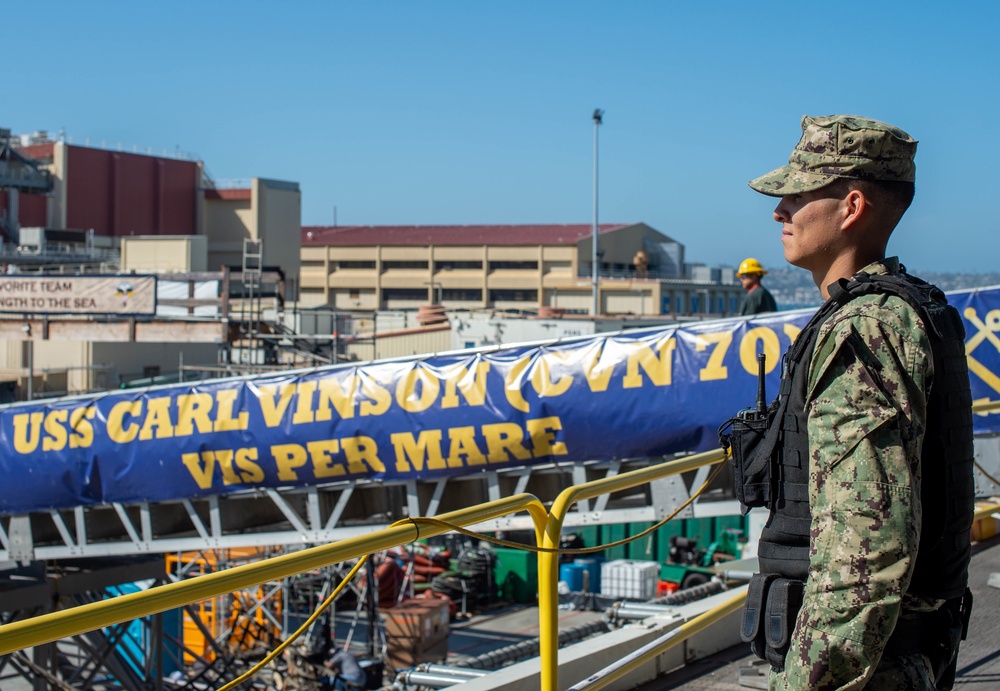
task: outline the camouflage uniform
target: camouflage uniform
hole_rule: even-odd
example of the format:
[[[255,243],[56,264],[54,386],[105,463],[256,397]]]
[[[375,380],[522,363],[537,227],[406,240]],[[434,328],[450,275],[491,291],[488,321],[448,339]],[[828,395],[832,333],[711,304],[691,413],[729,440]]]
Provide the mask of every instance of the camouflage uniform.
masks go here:
[[[750,186],[758,192],[771,196],[786,196],[820,188],[839,178],[895,180],[913,181],[915,176],[913,157],[917,144],[908,134],[893,126],[859,117],[839,115],[817,117],[803,116],[801,123],[803,133],[789,159],[789,164],[749,182]]]
[[[926,418],[926,405],[933,376],[931,345],[924,326],[916,311],[899,296],[873,295],[854,299],[822,324],[810,363],[807,396],[807,413],[810,461],[809,496],[811,511],[809,573],[784,670],[770,675],[771,689],[934,689],[927,660],[921,654],[882,660],[883,647],[902,616],[939,607],[944,601],[920,599],[905,594],[913,572],[920,534],[920,454]],[[872,379],[877,364],[841,354],[849,338],[857,351],[859,337],[880,366],[881,388]],[[893,258],[864,268],[870,274],[899,273],[899,263]]]
[[[801,343],[812,344],[812,353],[797,353],[783,383],[784,406],[794,401],[797,410],[778,409],[772,426],[781,434],[779,453],[762,466],[752,451],[744,471],[751,474],[749,499],[772,510],[758,546],[762,572],[752,582],[740,635],[775,666],[770,678],[771,689],[934,689],[931,655],[948,685],[948,665],[968,609],[967,599],[957,596],[965,586],[973,492],[971,423],[951,401],[969,399],[959,325],[934,322],[935,335],[922,320],[930,316],[895,290],[878,290],[827,303],[829,317]],[[802,134],[786,165],[748,182],[754,190],[776,198],[820,190],[842,178],[892,184],[914,182],[917,141],[890,124],[850,115],[802,117]],[[852,259],[841,246],[810,248],[816,281],[837,279],[821,272],[836,259]],[[923,469],[948,478],[941,487],[925,487],[928,504],[922,507],[921,458],[925,433],[936,464]],[[855,274],[897,275],[901,268],[895,259],[876,261]],[[769,467],[779,475],[776,499],[759,490],[770,485],[752,474]],[[921,534],[939,529],[942,536],[916,565]],[[774,219],[795,229],[794,220],[780,202]],[[837,217],[810,222],[827,233],[836,230]],[[876,209],[861,217],[896,223]],[[939,374],[934,397],[929,398],[937,354]],[[790,594],[804,580],[800,609]],[[783,617],[797,611],[786,638]],[[897,186],[898,202],[905,203],[906,186]],[[764,443],[760,453],[772,454]]]

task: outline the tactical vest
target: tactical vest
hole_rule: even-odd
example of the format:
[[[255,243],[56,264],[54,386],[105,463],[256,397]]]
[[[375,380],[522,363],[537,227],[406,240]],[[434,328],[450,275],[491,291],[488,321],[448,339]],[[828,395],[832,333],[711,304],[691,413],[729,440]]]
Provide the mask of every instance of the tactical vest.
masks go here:
[[[871,275],[861,272],[850,280],[842,279],[830,287],[830,298],[802,331],[785,356],[777,416],[773,424],[781,425],[778,446],[772,458],[771,516],[761,535],[758,552],[761,573],[803,582],[807,577],[809,562],[810,511],[808,491],[809,473],[809,448],[807,428],[806,399],[810,362],[821,325],[835,312],[856,297],[873,294],[890,294],[904,299],[922,318],[932,345],[934,376],[928,401],[926,425],[921,451],[921,491],[922,521],[918,554],[908,594],[948,600],[962,596],[967,584],[974,496],[971,396],[962,320],[939,289],[909,275]],[[914,432],[904,427],[901,431],[905,438]]]

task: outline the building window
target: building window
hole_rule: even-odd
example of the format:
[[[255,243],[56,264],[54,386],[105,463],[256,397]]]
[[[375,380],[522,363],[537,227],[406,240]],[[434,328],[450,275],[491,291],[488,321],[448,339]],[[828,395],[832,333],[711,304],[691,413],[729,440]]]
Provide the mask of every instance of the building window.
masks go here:
[[[434,268],[435,272],[441,271],[460,270],[482,270],[483,265],[482,261],[450,261],[436,261],[434,264]]]
[[[349,292],[349,298],[353,300],[357,300],[360,299],[360,290],[358,289],[350,289]]]
[[[492,303],[503,302],[528,302],[537,304],[538,300],[538,290],[508,290],[498,289],[490,291],[490,299]]]
[[[460,302],[482,302],[482,290],[478,289],[442,289],[441,301]]]
[[[396,270],[426,270],[428,267],[428,262],[415,260],[411,261],[407,261],[383,261],[382,263],[383,271]]]
[[[537,271],[538,267],[538,261],[489,261],[489,271],[504,270],[528,270]]]
[[[360,269],[376,269],[376,261],[338,261],[336,264],[336,268],[349,270]]]
[[[424,289],[398,288],[392,289],[383,289],[382,292],[383,301],[387,302],[392,301],[418,301],[425,302],[428,298],[428,291]]]

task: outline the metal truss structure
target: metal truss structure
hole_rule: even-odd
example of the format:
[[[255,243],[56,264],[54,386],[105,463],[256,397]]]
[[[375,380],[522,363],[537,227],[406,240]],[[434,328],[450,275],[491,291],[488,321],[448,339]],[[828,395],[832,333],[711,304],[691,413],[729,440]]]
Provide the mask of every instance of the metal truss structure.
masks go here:
[[[565,487],[648,465],[648,458],[629,461],[549,465],[425,481],[342,483],[305,488],[269,489],[171,502],[104,505],[0,517],[0,563],[156,554],[253,547],[302,548],[374,532],[409,516],[434,517],[451,510],[528,491],[547,504]],[[694,473],[651,483],[647,489],[625,496],[611,495],[580,503],[565,522],[567,527],[660,520],[683,503],[703,484],[710,470],[704,468]],[[699,517],[737,513],[725,472],[702,498],[678,517]],[[488,532],[532,529],[528,516],[511,516],[481,524],[477,529]]]

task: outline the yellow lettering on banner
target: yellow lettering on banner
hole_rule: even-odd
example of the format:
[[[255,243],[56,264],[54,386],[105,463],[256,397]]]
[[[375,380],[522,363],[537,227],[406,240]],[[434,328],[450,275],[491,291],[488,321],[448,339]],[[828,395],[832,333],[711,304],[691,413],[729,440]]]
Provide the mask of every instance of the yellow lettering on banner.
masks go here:
[[[760,342],[766,359],[765,372],[770,373],[777,365],[780,358],[780,346],[778,337],[773,330],[767,327],[756,327],[747,331],[740,344],[740,357],[741,363],[746,372],[755,376],[758,374],[757,356],[758,350],[758,342]]]
[[[341,476],[345,474],[345,469],[341,463],[334,463],[333,456],[339,452],[340,446],[338,441],[333,439],[307,443],[307,448],[313,463],[313,471],[316,478],[320,479]]]
[[[671,384],[672,376],[672,354],[676,345],[674,337],[670,337],[661,341],[657,344],[659,349],[657,354],[646,344],[641,342],[634,344],[634,350],[628,355],[627,362],[626,375],[623,380],[623,389],[640,388],[643,384],[643,378],[639,372],[640,368],[644,371],[655,386],[667,386]]]
[[[717,332],[719,333],[700,334],[696,335],[696,351],[704,351],[710,344],[715,344],[706,366],[700,370],[700,381],[709,381],[726,379],[728,375],[728,368],[723,365],[724,359],[734,335],[730,332]]]
[[[315,419],[317,421],[328,421],[332,419],[332,407],[341,419],[349,419],[354,417],[354,398],[358,382],[358,376],[351,375],[342,382],[334,377],[325,378],[319,381],[319,397]]]
[[[448,430],[450,446],[448,461],[449,467],[458,468],[463,466],[462,456],[466,457],[464,465],[469,466],[486,464],[486,458],[476,443],[475,436],[475,428],[471,426],[451,428]]]
[[[555,431],[562,429],[561,421],[557,416],[527,420],[527,429],[533,445],[533,454],[535,458],[553,455],[566,455],[568,451],[564,442],[555,442]]]
[[[70,414],[69,421],[70,428],[72,432],[69,439],[69,444],[71,449],[80,448],[88,448],[92,445],[94,437],[93,425],[90,421],[96,416],[96,408],[92,406],[87,407],[74,409]]]
[[[174,434],[174,429],[170,417],[170,409],[171,401],[169,397],[148,398],[146,416],[139,435],[139,440],[149,440],[154,438],[154,431],[157,439],[171,438]]]
[[[524,432],[520,426],[514,423],[496,423],[483,425],[482,432],[486,442],[489,463],[508,463],[511,457],[522,461],[531,459],[531,452],[523,444]]]
[[[258,398],[266,426],[272,428],[280,424],[288,407],[296,388],[294,383],[286,383],[279,388],[272,384],[259,386],[260,395]]]
[[[224,389],[216,392],[217,407],[214,431],[218,432],[247,430],[249,425],[249,411],[242,411],[234,419],[233,414],[234,405],[239,393],[237,389]],[[256,458],[257,449],[253,448],[254,458]]]
[[[124,401],[116,403],[108,413],[106,427],[109,438],[114,442],[122,444],[129,443],[135,440],[139,432],[139,424],[133,420],[129,420],[126,424],[126,418],[136,418],[142,414],[142,400]]]
[[[212,431],[213,427],[210,414],[213,404],[213,397],[207,393],[179,394],[177,398],[178,418],[175,433],[177,437],[193,435],[196,428],[199,435]]]
[[[370,400],[361,400],[359,410],[360,416],[378,416],[383,414],[389,409],[392,399],[390,392],[378,382],[369,377],[361,377],[361,393]]]
[[[214,454],[215,460],[222,471],[223,480],[223,484],[227,486],[240,484],[240,478],[235,471],[233,466],[234,456],[234,451],[230,449],[221,449],[214,451],[202,452],[203,456],[207,453]]]
[[[278,470],[277,476],[279,480],[293,482],[298,480],[298,475],[294,470],[306,465],[308,459],[305,448],[298,444],[282,444],[271,446],[271,452]]]
[[[522,412],[529,412],[530,409],[528,404],[524,399],[520,390],[521,376],[531,360],[530,356],[519,359],[515,362],[506,373],[504,380],[504,388],[506,397],[509,404],[516,409]]]
[[[255,447],[241,448],[236,451],[235,458],[236,467],[240,470],[240,476],[244,483],[258,483],[264,481],[264,474],[262,468],[256,462],[258,458],[258,449]]]
[[[531,378],[532,385],[537,394],[544,397],[556,397],[566,392],[572,384],[573,380],[571,376],[564,374],[555,383],[551,379],[552,361],[561,363],[565,360],[559,353],[543,353],[536,361]]]
[[[90,447],[93,441],[93,425],[89,420],[95,418],[96,408],[86,407],[52,410],[46,413],[40,412],[24,413],[13,416],[13,447],[18,454],[30,454],[39,450],[44,451],[63,451],[68,444],[71,449]]]
[[[790,323],[785,323],[783,326],[783,331],[785,335],[789,338],[792,343],[794,343],[800,333],[802,329]]]
[[[393,433],[391,437],[396,457],[395,470],[400,473],[439,471],[448,468],[458,468],[507,463],[513,459],[523,461],[544,456],[565,455],[569,452],[563,442],[555,442],[555,432],[562,429],[561,422],[557,416],[526,421],[527,433],[531,440],[533,451],[525,445],[525,430],[515,423],[498,423],[483,425],[477,434],[477,429],[471,425],[447,429],[449,448],[447,459],[442,454],[443,430],[422,430],[417,438],[410,432]],[[482,453],[484,444],[487,454]]]
[[[313,406],[313,396],[317,389],[317,382],[313,380],[298,383],[296,387],[296,404],[295,411],[292,418],[292,424],[297,425],[310,423],[314,421]]]
[[[200,489],[208,489],[212,487],[216,465],[221,470],[223,485],[228,486],[250,483],[258,483],[264,480],[263,469],[255,462],[258,456],[258,450],[254,447],[247,448],[207,450],[182,454],[181,460]]]
[[[408,412],[422,412],[426,410],[436,401],[440,388],[440,383],[430,370],[419,366],[414,366],[398,381],[396,389],[396,401],[401,408]]]
[[[38,447],[41,435],[41,428],[45,414],[41,412],[33,412],[14,415],[13,419],[14,435],[13,445],[16,451],[21,454],[29,454],[34,452]]]
[[[197,453],[186,453],[182,455],[181,459],[183,463],[200,489],[206,490],[212,486],[212,480],[215,458],[213,452],[202,452],[201,454]]]
[[[600,358],[603,353],[604,346],[601,342],[589,347],[583,359],[583,366],[585,377],[591,392],[604,392],[607,390],[614,367],[613,363],[600,367]]]
[[[458,407],[459,403],[457,392],[461,392],[467,404],[471,406],[482,406],[485,402],[485,396],[487,376],[490,369],[490,363],[484,359],[478,358],[473,369],[469,370],[462,366],[458,366],[448,373],[445,379],[445,392],[440,406],[445,409]]]
[[[378,457],[377,453],[378,449],[375,440],[369,437],[358,435],[359,436],[341,438],[340,442],[348,464],[348,471],[352,474],[363,474],[367,472],[383,473],[385,469],[384,465]]]
[[[442,436],[441,429],[422,430],[417,438],[410,432],[394,433],[389,437],[395,450],[396,462],[396,471],[401,473],[412,472],[422,472],[425,467],[429,470],[441,470],[446,467],[441,448]]]
[[[45,417],[44,424],[44,428],[47,435],[42,442],[42,451],[59,451],[65,448],[68,436],[66,430],[63,425],[67,422],[69,414],[69,410],[55,410],[49,412]]]

